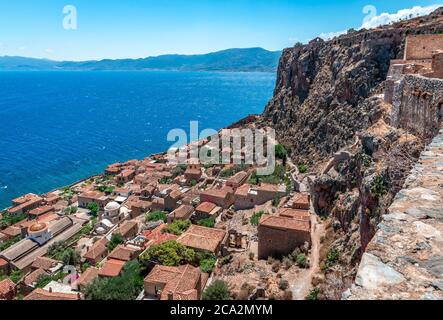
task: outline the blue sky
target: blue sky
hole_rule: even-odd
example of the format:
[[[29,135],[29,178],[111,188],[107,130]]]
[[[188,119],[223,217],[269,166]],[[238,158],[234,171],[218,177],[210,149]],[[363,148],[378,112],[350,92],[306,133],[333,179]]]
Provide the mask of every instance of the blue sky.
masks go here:
[[[377,9],[377,14],[388,13],[395,13],[399,10],[416,6],[429,6],[437,4],[443,4],[443,0],[343,0],[339,1],[325,0],[141,0],[39,0],[0,0],[0,55],[15,55],[46,58],[58,60],[79,60],[113,58],[135,58],[170,53],[190,54],[211,52],[228,48],[261,47],[271,50],[278,50],[292,45],[297,41],[306,42],[318,35],[361,27],[366,15],[362,11],[365,6],[372,5]],[[66,5],[74,5],[77,10],[77,30],[65,30],[62,23],[65,16],[62,11]]]

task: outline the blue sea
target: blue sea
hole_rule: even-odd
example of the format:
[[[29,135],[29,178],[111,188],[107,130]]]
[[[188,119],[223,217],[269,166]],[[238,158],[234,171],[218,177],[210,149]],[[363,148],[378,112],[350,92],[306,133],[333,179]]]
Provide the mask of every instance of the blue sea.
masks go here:
[[[189,121],[199,121],[200,129],[211,128],[217,130],[230,124],[249,114],[262,112],[266,103],[271,98],[275,82],[275,74],[265,73],[155,72],[0,72],[0,209],[9,206],[12,198],[28,192],[43,193],[103,171],[107,164],[132,159],[141,159],[153,153],[165,151],[173,143],[167,141],[167,133],[174,128],[180,128],[189,132]]]

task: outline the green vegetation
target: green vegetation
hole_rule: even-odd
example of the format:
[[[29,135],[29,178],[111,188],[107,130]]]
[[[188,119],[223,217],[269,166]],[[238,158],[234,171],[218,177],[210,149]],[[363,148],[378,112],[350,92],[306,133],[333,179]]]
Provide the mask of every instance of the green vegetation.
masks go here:
[[[195,259],[195,254],[194,250],[187,248],[181,244],[175,241],[167,241],[158,245],[154,245],[144,252],[142,254],[139,258],[141,262],[146,262],[155,261],[162,265],[169,266],[178,266],[185,263],[192,263]]]
[[[322,268],[323,271],[326,271],[335,264],[339,261],[340,257],[340,252],[336,249],[330,249],[327,254],[326,261]]]
[[[109,251],[111,252],[113,250],[119,245],[124,243],[124,241],[123,237],[119,234],[113,234],[110,241],[107,246]]]
[[[215,219],[211,217],[209,218],[203,219],[198,221],[198,225],[210,228],[214,228],[215,226]]]
[[[80,263],[81,258],[79,253],[74,249],[66,246],[66,243],[63,241],[59,241],[51,245],[48,249],[48,256],[52,258],[63,262],[64,264],[69,265],[74,265],[74,266]]]
[[[168,224],[168,226],[161,231],[164,233],[168,233],[173,234],[178,236],[185,232],[191,225],[191,222],[188,220],[176,220],[170,224]]]
[[[21,240],[21,236],[20,235],[5,241],[1,243],[0,244],[0,252],[7,249],[13,245]]]
[[[254,213],[250,219],[250,224],[254,226],[258,226],[261,218],[263,215],[268,214],[263,211],[259,211],[259,212]]]
[[[378,197],[379,198],[385,195],[388,191],[388,184],[384,177],[380,175],[373,180],[373,181],[371,185],[371,193]]]
[[[277,207],[278,207],[279,203],[280,205],[281,198],[277,196],[278,197],[275,197],[272,201],[272,206]]]
[[[287,152],[283,145],[279,144],[278,144],[276,145],[275,146],[275,156],[280,159],[286,159],[287,155]]]
[[[6,228],[10,226],[26,219],[27,218],[27,214],[24,213],[19,215],[13,215],[6,211],[3,211],[1,215],[0,224],[0,229],[2,229]]]
[[[320,292],[320,289],[318,288],[314,288],[314,290],[313,288],[305,299],[308,300],[318,300],[318,296]]]
[[[296,256],[295,260],[296,264],[301,268],[305,268],[306,266],[306,257],[304,253],[300,253]]]
[[[96,217],[98,213],[99,209],[99,207],[97,203],[93,202],[92,202],[87,205],[87,209],[90,210],[92,216]]]
[[[148,214],[147,213],[146,220],[147,222],[158,221],[162,221],[166,223],[167,221],[167,215],[165,212],[161,211],[154,211]]]
[[[230,300],[230,293],[227,285],[224,281],[218,280],[216,280],[206,288],[207,289],[203,292],[202,299],[205,300]]]
[[[194,187],[199,183],[197,181],[193,179],[190,183],[191,186]]]
[[[141,276],[142,266],[136,261],[132,261],[125,264],[122,274],[119,277],[107,278],[98,277],[89,285],[85,289],[85,298],[88,300],[135,300],[136,298],[143,288],[143,277]]]
[[[35,287],[38,288],[43,288],[47,285],[52,281],[57,281],[62,280],[65,276],[65,274],[61,272],[58,272],[58,273],[54,275],[42,274],[37,280]]]
[[[222,170],[219,175],[223,178],[227,178],[232,176],[239,172],[244,171],[248,169],[248,165],[244,164],[239,164],[241,165],[234,165],[233,167],[227,168]]]
[[[176,166],[171,172],[173,176],[173,178],[183,175],[187,168],[187,165],[183,164],[179,164],[181,165]]]
[[[112,186],[106,186],[103,185],[96,187],[97,190],[101,192],[103,192],[107,194],[112,194],[113,190],[114,192],[114,187]]]
[[[194,258],[198,261],[200,268],[200,270],[205,273],[209,273],[212,272],[217,260],[215,255],[211,253],[196,253],[196,258]]]
[[[162,177],[159,181],[160,184],[170,184],[172,180],[171,178],[167,177]]]
[[[298,171],[302,174],[306,173],[308,170],[308,169],[307,165],[303,164],[299,164],[298,167]]]
[[[371,163],[372,163],[372,159],[371,156],[368,155],[364,153],[361,153],[360,157],[363,167],[366,168],[370,167]]]
[[[20,270],[16,269],[10,273],[9,278],[12,282],[16,283],[16,284],[20,282],[23,276],[22,272]]]
[[[71,215],[76,213],[78,209],[76,206],[70,206],[68,207],[64,210],[65,215],[66,214],[67,215]]]
[[[261,183],[279,184],[286,181],[286,167],[281,164],[277,164],[276,166],[273,174],[265,176],[260,176],[256,174],[258,173],[254,171],[251,176],[249,180],[249,183],[255,185],[259,185],[257,184]]]
[[[75,193],[70,187],[66,187],[62,189],[61,195],[63,199],[67,201],[71,199],[75,194]]]

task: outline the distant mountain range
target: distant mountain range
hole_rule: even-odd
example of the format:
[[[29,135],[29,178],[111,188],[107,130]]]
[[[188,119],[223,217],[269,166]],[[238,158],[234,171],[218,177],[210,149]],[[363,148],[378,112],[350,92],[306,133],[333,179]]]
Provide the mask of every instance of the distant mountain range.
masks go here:
[[[44,59],[40,59],[21,57],[6,56],[0,57],[0,71],[55,71],[59,70],[86,71],[138,71],[159,70],[182,71],[213,71],[250,72],[254,71],[263,72],[275,72],[277,68],[279,59],[281,55],[281,51],[270,51],[260,48],[247,48],[245,49],[230,49],[207,54],[193,55],[179,55],[177,54],[143,58],[139,59],[120,59],[114,60],[108,59],[97,61],[84,61],[80,62],[66,61],[55,61]]]

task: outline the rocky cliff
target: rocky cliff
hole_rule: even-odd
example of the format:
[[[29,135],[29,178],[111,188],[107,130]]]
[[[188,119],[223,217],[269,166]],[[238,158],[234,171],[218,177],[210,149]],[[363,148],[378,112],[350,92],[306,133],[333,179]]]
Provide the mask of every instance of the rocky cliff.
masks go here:
[[[443,33],[443,9],[439,9],[431,15],[398,23],[373,30],[361,30],[326,42],[317,38],[306,45],[300,45],[284,50],[279,65],[277,82],[274,96],[267,106],[264,115],[273,125],[277,132],[278,140],[287,147],[294,162],[307,164],[317,177],[311,186],[313,204],[317,213],[325,218],[328,226],[321,252],[323,274],[317,277],[313,284],[320,289],[320,298],[339,299],[355,280],[359,263],[382,218],[386,214],[395,196],[401,189],[406,178],[428,140],[423,137],[415,136],[403,128],[391,127],[392,106],[384,102],[382,93],[391,58],[397,59],[403,56],[406,35]],[[340,161],[329,161],[333,157]]]

